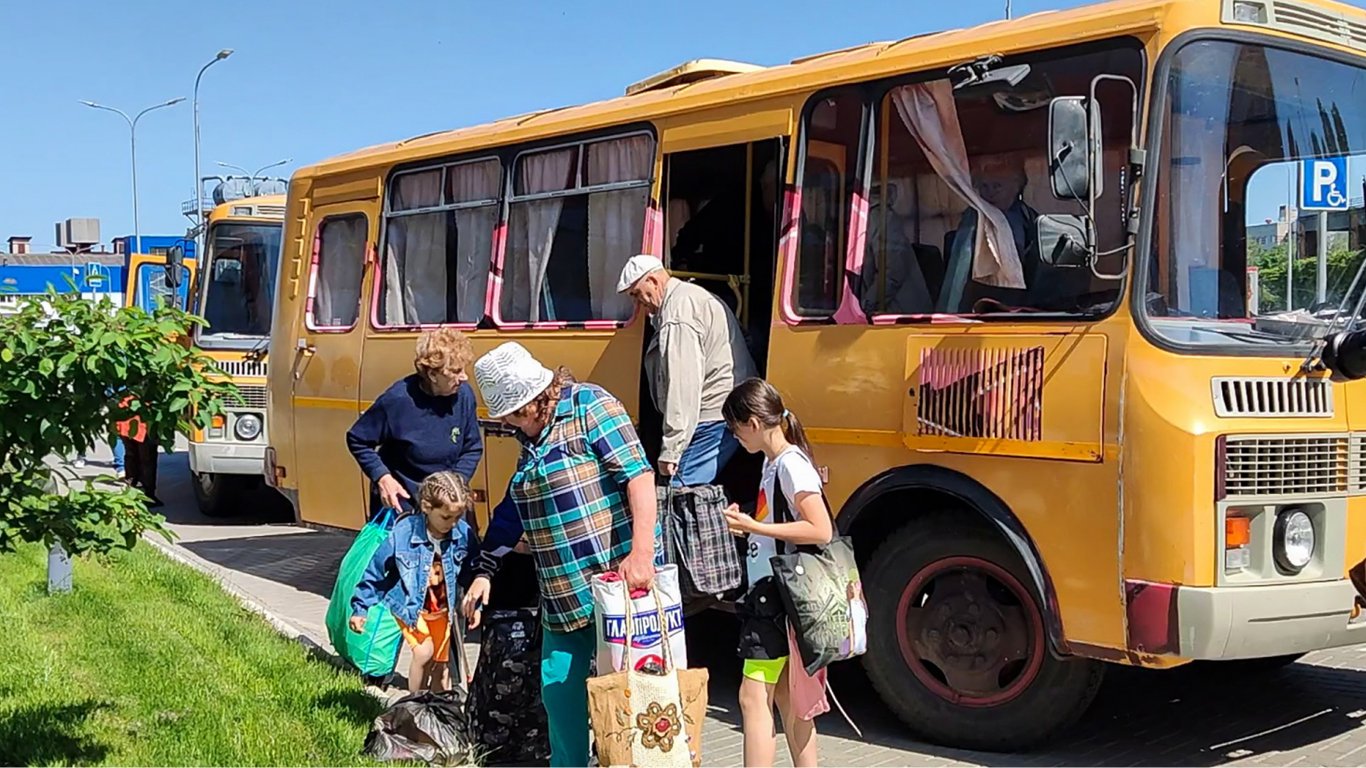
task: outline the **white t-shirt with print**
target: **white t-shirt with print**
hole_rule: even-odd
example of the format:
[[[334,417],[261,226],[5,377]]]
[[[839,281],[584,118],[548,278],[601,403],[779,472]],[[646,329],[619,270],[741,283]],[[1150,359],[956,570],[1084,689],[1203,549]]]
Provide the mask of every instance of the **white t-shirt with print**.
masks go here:
[[[759,496],[755,512],[756,520],[767,523],[776,522],[791,522],[801,518],[797,510],[796,498],[799,494],[810,492],[819,494],[822,490],[821,480],[818,472],[806,454],[795,446],[790,446],[772,461],[765,460],[762,470]],[[753,585],[761,579],[772,576],[771,558],[777,554],[777,542],[773,537],[757,534],[749,534],[746,564],[749,585]],[[775,479],[779,484],[787,503],[790,518],[783,520],[774,520],[775,506],[769,501],[775,497]]]

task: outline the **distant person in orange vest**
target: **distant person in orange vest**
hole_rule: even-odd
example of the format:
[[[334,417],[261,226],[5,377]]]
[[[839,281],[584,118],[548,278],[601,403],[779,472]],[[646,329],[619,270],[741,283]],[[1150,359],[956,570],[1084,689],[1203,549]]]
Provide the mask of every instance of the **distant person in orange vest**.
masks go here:
[[[161,508],[165,504],[156,496],[158,461],[158,446],[157,439],[136,415],[128,419],[117,423],[116,428],[125,449],[125,458],[127,478],[130,485],[140,489],[149,499],[149,508]],[[126,408],[132,397],[123,398],[122,406]]]

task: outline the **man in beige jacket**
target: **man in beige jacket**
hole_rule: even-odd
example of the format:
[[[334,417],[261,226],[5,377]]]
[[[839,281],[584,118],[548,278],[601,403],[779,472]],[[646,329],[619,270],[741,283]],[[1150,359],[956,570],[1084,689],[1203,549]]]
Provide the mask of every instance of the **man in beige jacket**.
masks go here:
[[[673,485],[692,486],[711,484],[740,446],[725,425],[720,409],[734,386],[758,373],[733,312],[717,297],[702,287],[671,277],[658,257],[640,254],[627,261],[618,283],[618,291],[627,294],[648,314],[656,332],[646,352],[644,367],[653,401],[663,416],[663,439],[659,459],[659,473],[670,477]]]

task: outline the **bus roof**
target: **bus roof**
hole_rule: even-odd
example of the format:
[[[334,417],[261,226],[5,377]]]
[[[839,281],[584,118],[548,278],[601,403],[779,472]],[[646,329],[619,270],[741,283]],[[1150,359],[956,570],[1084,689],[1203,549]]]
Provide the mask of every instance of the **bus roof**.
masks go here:
[[[207,218],[210,224],[229,219],[238,220],[283,221],[287,197],[283,195],[264,195],[230,201],[214,207]]]
[[[536,139],[643,121],[720,105],[775,96],[956,64],[988,53],[1036,49],[1043,43],[1078,43],[1155,30],[1177,13],[1184,28],[1219,26],[1225,0],[1116,0],[1063,11],[1045,11],[1011,20],[1000,20],[970,28],[923,34],[892,42],[879,42],[801,58],[783,66],[755,67],[705,59],[712,76],[679,84],[670,75],[688,68],[688,63],[672,70],[633,86],[630,95],[583,105],[548,109],[501,119],[490,123],[434,133],[354,151],[297,170],[296,180],[447,156],[480,149],[519,144]],[[1268,4],[1291,5],[1337,18],[1366,19],[1362,10],[1333,0],[1261,0]],[[1353,40],[1351,46],[1307,26],[1291,30],[1359,53],[1366,49],[1366,40]],[[1270,31],[1286,31],[1285,24],[1263,25]]]

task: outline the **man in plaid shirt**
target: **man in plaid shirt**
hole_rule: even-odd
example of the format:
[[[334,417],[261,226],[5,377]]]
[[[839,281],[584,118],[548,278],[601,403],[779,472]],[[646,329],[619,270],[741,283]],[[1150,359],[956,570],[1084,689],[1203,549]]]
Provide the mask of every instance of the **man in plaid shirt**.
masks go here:
[[[598,386],[575,383],[565,370],[552,374],[515,342],[497,348],[475,363],[476,380],[491,415],[518,429],[522,450],[505,499],[496,510],[480,550],[486,553],[475,567],[476,577],[464,601],[464,610],[477,627],[479,606],[487,602],[498,557],[525,536],[537,569],[544,626],[541,669],[543,702],[547,712],[553,765],[586,765],[589,756],[586,682],[597,639],[591,623],[593,608],[590,581],[594,575],[617,569],[632,589],[651,586],[658,557],[654,479],[630,419],[619,401]]]

